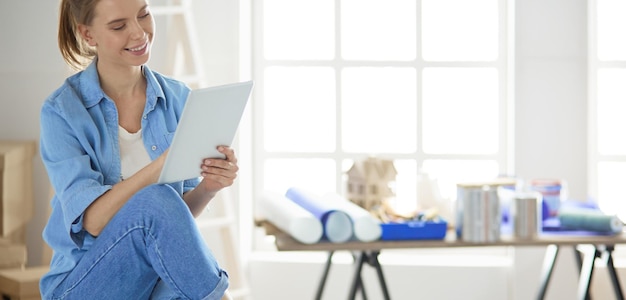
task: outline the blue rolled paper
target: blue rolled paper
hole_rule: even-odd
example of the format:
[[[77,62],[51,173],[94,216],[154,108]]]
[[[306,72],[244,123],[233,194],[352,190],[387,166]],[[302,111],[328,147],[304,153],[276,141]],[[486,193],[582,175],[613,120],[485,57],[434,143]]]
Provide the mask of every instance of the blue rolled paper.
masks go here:
[[[311,213],[322,223],[324,233],[323,237],[334,243],[338,243],[345,242],[351,239],[354,233],[353,224],[348,214],[341,210],[330,201],[325,201],[322,197],[302,188],[292,187],[287,190],[285,196]]]

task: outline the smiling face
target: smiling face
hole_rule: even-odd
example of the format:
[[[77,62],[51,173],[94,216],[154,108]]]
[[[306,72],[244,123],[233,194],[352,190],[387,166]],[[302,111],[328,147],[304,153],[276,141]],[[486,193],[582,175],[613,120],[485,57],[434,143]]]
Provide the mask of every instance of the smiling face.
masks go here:
[[[150,56],[150,50],[154,35],[154,20],[149,10],[147,0],[100,0],[96,6],[93,21],[89,24],[80,24],[78,28],[82,36],[88,44],[96,48],[99,64],[103,63],[124,66],[140,66],[146,63]]]

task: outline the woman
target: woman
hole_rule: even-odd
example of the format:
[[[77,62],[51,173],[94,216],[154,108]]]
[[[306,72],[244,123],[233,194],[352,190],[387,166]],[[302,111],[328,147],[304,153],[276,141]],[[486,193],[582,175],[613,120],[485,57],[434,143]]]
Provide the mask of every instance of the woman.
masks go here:
[[[150,70],[146,65],[154,37],[154,22],[146,0],[61,0],[58,41],[61,53],[68,64],[82,70],[71,77],[44,102],[41,112],[41,154],[55,192],[52,202],[52,213],[43,233],[44,239],[54,250],[50,271],[40,282],[42,298],[49,299],[227,299],[228,275],[219,266],[197,230],[194,220],[205,208],[218,191],[233,184],[238,170],[237,160],[233,150],[227,147],[218,147],[226,159],[206,159],[198,164],[198,179],[164,185],[155,185],[189,90],[185,84]]]

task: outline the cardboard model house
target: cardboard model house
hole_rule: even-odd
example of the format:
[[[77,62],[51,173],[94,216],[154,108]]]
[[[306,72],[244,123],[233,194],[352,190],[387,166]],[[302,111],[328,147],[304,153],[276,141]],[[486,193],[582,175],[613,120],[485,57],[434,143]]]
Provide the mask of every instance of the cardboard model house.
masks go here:
[[[392,189],[395,184],[397,172],[392,160],[388,160],[372,157],[363,160],[355,162],[347,172],[347,198],[351,201],[367,210],[375,209],[386,199],[395,197],[395,191]]]

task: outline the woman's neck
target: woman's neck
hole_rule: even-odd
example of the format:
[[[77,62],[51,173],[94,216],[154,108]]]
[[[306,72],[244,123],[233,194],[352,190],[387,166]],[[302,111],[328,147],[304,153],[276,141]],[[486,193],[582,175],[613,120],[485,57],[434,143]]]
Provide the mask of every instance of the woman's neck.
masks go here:
[[[101,86],[104,92],[115,101],[125,99],[132,99],[145,93],[146,83],[141,66],[121,68],[122,67],[113,67],[107,64],[98,64],[97,67]]]
[[[146,89],[147,83],[142,71],[142,66],[132,67],[118,67],[108,64],[98,65],[98,71],[100,78],[100,83],[104,93],[108,96],[115,102],[118,113],[118,123],[129,132],[133,133],[138,131],[141,127],[141,119],[144,109],[146,101]]]

